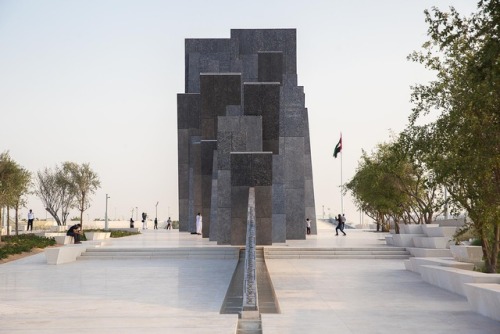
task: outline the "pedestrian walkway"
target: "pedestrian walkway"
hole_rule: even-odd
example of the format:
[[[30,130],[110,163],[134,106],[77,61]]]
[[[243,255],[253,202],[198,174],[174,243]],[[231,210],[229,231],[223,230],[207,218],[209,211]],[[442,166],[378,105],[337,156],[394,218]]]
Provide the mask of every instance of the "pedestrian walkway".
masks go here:
[[[46,264],[44,253],[0,265],[0,333],[56,333],[70,331],[74,333],[236,333],[237,314],[218,314],[237,261],[236,259],[171,259],[167,258],[108,260],[92,259],[54,266]],[[313,259],[307,260],[271,259],[266,261],[279,303],[282,314],[262,314],[263,333],[338,333],[353,334],[376,333],[467,333],[500,334],[500,323],[472,312],[464,298],[423,282],[419,275],[405,270],[402,260],[363,260]],[[307,236],[307,240],[294,240],[276,246],[283,247],[385,247],[383,234],[358,230],[346,230],[347,236],[335,236],[333,227],[325,223],[318,223],[318,235]],[[217,247],[215,243],[196,235],[170,230],[144,230],[142,235],[112,240],[110,247],[152,247]]]

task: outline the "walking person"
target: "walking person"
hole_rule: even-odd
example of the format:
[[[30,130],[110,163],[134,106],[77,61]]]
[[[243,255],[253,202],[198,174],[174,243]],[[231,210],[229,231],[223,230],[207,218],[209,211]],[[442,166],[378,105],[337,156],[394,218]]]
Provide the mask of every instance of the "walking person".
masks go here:
[[[130,220],[130,228],[134,228],[134,221],[131,217]]]
[[[30,209],[28,214],[27,231],[33,230],[34,212],[33,214],[32,209]]]
[[[196,234],[201,235],[202,233],[202,218],[201,213],[198,212],[197,216],[196,217]]]
[[[310,235],[311,233],[311,225],[309,217],[308,219],[307,217],[306,222],[307,235]]]
[[[157,225],[158,223],[157,217],[156,219],[155,217],[154,224],[154,229],[158,229]]]
[[[142,228],[143,230],[147,229],[147,215],[144,211],[142,214]]]
[[[171,229],[172,225],[172,222],[170,217],[168,217],[167,223],[165,228],[168,230]]]
[[[338,230],[339,230],[344,234],[342,235],[346,236],[346,233],[344,231],[344,224],[343,219],[341,215],[342,214],[338,214],[337,220],[336,235],[337,237],[338,235]],[[344,218],[345,220],[345,217]]]

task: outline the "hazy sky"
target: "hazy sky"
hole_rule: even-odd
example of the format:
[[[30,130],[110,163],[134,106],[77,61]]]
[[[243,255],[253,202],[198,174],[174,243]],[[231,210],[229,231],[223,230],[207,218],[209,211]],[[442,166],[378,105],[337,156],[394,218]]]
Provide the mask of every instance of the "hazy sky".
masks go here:
[[[343,181],[347,181],[354,175],[362,150],[371,151],[377,144],[389,139],[391,131],[398,132],[405,127],[410,110],[410,85],[427,81],[433,76],[421,66],[407,61],[405,56],[420,47],[427,36],[423,10],[434,5],[444,10],[453,5],[464,15],[476,10],[476,0],[443,1],[439,0],[291,1],[256,1],[64,0],[0,0],[0,152],[8,150],[13,159],[33,173],[45,167],[52,167],[64,161],[88,162],[99,175],[102,184],[84,218],[105,218],[105,193],[109,194],[108,213],[110,218],[129,218],[134,207],[154,218],[156,202],[159,220],[178,217],[177,182],[176,94],[184,92],[184,38],[230,38],[230,29],[259,28],[297,28],[298,80],[305,91],[310,124],[314,181],[317,216],[322,217],[324,205],[326,215],[340,213],[340,158],[334,159],[332,153],[342,131],[343,137]],[[348,221],[359,222],[360,217],[349,197],[345,197],[344,206]],[[28,207],[33,209],[37,217],[46,218],[40,199],[30,196]],[[24,219],[28,208],[22,210]],[[69,216],[78,215],[75,209]]]

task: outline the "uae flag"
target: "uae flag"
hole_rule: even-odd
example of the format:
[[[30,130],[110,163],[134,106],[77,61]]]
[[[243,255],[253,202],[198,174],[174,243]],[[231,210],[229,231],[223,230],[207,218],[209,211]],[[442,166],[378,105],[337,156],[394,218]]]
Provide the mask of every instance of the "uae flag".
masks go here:
[[[341,152],[342,148],[342,136],[341,134],[340,139],[336,146],[334,150],[334,151],[333,155],[335,159],[340,152]]]

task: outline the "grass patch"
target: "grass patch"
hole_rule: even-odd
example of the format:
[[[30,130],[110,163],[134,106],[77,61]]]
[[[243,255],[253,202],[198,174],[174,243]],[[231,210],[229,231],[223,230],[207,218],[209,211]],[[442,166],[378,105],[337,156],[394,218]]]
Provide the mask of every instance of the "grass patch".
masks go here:
[[[44,248],[50,246],[57,244],[56,243],[54,238],[49,238],[37,236],[33,234],[22,234],[24,235],[12,236],[2,236],[2,243],[3,243],[0,247],[0,259],[6,258],[10,255],[19,254],[25,252],[30,252],[34,248]]]

